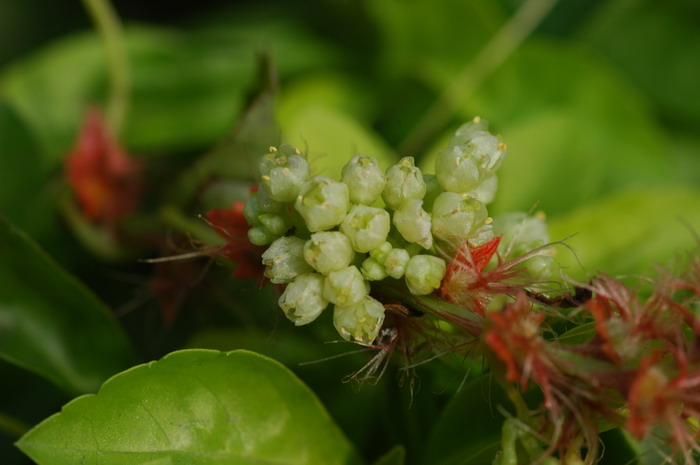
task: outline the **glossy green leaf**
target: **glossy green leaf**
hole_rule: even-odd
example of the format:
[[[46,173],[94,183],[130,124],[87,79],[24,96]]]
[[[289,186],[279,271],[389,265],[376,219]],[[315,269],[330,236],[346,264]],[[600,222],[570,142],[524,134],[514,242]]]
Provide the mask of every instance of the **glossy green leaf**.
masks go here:
[[[404,465],[406,460],[406,452],[403,446],[397,445],[390,450],[384,455],[377,460],[373,465]]]
[[[558,248],[557,259],[566,269],[566,273],[583,279],[587,274],[601,271],[611,275],[619,274],[652,272],[651,266],[668,264],[674,257],[681,258],[685,253],[696,249],[698,245],[693,234],[700,231],[700,190],[680,187],[671,189],[626,192],[610,196],[575,210],[569,214],[554,218],[549,221],[550,234],[553,239],[560,239],[578,233],[566,242],[574,249],[576,256],[567,250]],[[578,264],[576,257],[583,267]]]
[[[70,393],[93,392],[106,378],[132,364],[135,357],[126,338],[107,308],[90,292],[58,266],[23,233],[0,218],[0,357],[43,376]]]
[[[700,12],[695,1],[659,2],[652,0],[608,2],[591,21],[580,30],[580,38],[599,50],[625,73],[629,79],[651,96],[656,104],[669,120],[682,121],[690,127],[696,126],[700,121],[700,87],[697,83],[700,72],[700,30],[698,26]]]
[[[489,375],[481,377],[463,388],[453,400],[445,407],[428,440],[422,463],[434,465],[479,465],[491,463],[501,446],[501,428],[505,417],[498,409],[502,408],[512,412],[511,404],[506,395],[496,382]]]
[[[185,350],[172,353],[158,361],[132,368],[108,380],[96,395],[83,396],[67,404],[62,411],[37,426],[18,442],[18,446],[40,465],[72,465],[78,463],[91,463],[127,465],[145,463],[195,465],[226,464],[352,464],[360,463],[352,448],[312,392],[281,364],[248,351],[223,352],[204,350]]]

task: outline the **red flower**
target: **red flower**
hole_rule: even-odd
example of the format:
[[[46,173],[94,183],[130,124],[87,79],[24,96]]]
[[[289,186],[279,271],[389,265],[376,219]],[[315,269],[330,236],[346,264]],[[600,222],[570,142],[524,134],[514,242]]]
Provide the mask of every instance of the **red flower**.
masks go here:
[[[104,221],[113,222],[128,215],[135,209],[140,191],[139,173],[140,165],[125,155],[124,151],[109,133],[98,109],[88,109],[76,145],[66,159],[68,182],[73,189],[85,216],[92,221]]]
[[[253,245],[249,240],[247,234],[249,226],[243,214],[244,202],[233,202],[231,209],[216,209],[209,211],[206,215],[207,220],[220,236],[228,243],[216,249],[216,254],[233,261],[237,264],[233,276],[237,278],[255,278],[264,279],[263,275],[264,267],[261,261],[261,256],[264,251],[263,247]]]
[[[678,372],[673,378],[669,377],[659,362],[658,353],[644,358],[629,391],[628,400],[630,414],[626,426],[632,434],[641,440],[656,424],[663,425],[670,433],[672,442],[680,449],[687,463],[693,463],[692,457],[693,451],[700,454],[700,447],[697,442],[700,435],[699,426],[697,422],[700,417],[700,367],[689,367],[683,354],[679,352],[676,357],[678,365]]]

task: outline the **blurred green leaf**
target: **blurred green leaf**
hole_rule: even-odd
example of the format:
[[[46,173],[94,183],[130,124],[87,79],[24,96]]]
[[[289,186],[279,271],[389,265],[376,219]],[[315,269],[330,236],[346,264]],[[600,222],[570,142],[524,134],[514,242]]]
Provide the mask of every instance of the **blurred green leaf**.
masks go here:
[[[41,375],[72,394],[94,391],[107,377],[134,363],[134,355],[128,341],[109,312],[97,298],[56,264],[23,233],[0,218],[0,356],[17,365]]]
[[[390,450],[384,455],[377,460],[373,465],[404,465],[406,458],[406,452],[403,446],[397,445]]]
[[[202,350],[187,350],[173,353],[158,361],[135,367],[108,380],[96,395],[83,396],[66,405],[60,413],[46,420],[24,436],[17,446],[41,465],[75,464],[84,461],[124,465],[154,461],[159,464],[170,459],[173,463],[190,464],[270,463],[289,464],[348,464],[360,462],[352,448],[313,393],[289,371],[273,360],[247,351],[222,352]],[[90,434],[91,441],[85,441],[85,434]]]
[[[378,64],[389,76],[405,78],[412,77],[428,84],[438,91],[460,70],[464,67],[492,36],[503,22],[504,15],[496,3],[486,0],[478,0],[466,2],[459,0],[446,0],[438,2],[427,0],[369,0],[364,2],[380,33],[379,55]]]
[[[697,249],[698,245],[693,235],[700,230],[700,190],[679,187],[662,190],[648,190],[618,193],[604,198],[549,221],[550,235],[555,239],[560,239],[575,233],[579,233],[567,241],[577,255],[563,249],[558,250],[557,259],[566,269],[566,273],[577,278],[585,278],[586,274],[602,271],[609,275],[650,272],[654,264],[664,265],[675,256]],[[576,257],[584,267],[579,266]]]
[[[698,26],[700,11],[696,1],[682,1],[660,2],[652,0],[616,1],[605,4],[598,15],[581,29],[580,37],[592,46],[601,51],[637,85],[651,96],[667,120],[680,121],[689,128],[696,128],[700,121],[700,87],[697,82],[700,75],[700,30]]]
[[[421,463],[433,465],[480,465],[492,462],[501,445],[501,428],[505,418],[497,409],[502,408],[512,410],[510,402],[504,392],[490,376],[486,375],[465,386],[443,410],[441,416],[435,425],[429,438],[424,457]]]

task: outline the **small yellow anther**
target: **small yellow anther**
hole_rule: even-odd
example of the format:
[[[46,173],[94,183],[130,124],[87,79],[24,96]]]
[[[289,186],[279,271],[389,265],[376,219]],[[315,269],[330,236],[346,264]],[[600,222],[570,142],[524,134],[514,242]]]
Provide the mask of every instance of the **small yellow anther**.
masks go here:
[[[493,219],[492,217],[488,217],[484,220],[484,224],[489,225],[493,223]]]
[[[500,142],[497,147],[499,151],[500,150],[503,151],[507,149],[507,145],[505,143],[501,142]]]
[[[479,116],[475,116],[473,119],[473,122],[478,124],[479,123],[481,122],[481,118]]]
[[[262,175],[261,178],[263,181],[267,181],[266,182],[271,180],[270,176],[266,175]]]
[[[301,155],[301,153],[299,149],[297,148],[295,148],[294,151],[295,154],[300,155]]]
[[[271,153],[277,152],[277,148],[274,146],[270,146],[268,150],[269,150],[270,154]]]
[[[539,211],[535,213],[535,217],[540,220],[543,221],[547,220],[546,219],[546,215],[545,212],[541,211]]]

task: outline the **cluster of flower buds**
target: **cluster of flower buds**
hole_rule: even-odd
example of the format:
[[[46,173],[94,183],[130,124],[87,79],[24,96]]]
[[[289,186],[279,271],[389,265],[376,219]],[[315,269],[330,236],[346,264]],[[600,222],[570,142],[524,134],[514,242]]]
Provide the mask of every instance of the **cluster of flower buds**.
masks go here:
[[[493,238],[493,223],[484,204],[493,198],[496,186],[495,172],[505,155],[505,145],[487,131],[487,123],[477,118],[458,129],[447,148],[437,156],[435,175],[424,174],[415,166],[413,157],[405,157],[385,172],[381,170],[375,157],[357,154],[343,167],[341,181],[321,176],[312,177],[308,162],[298,149],[287,145],[271,147],[260,163],[261,184],[245,206],[244,214],[251,227],[247,236],[254,245],[270,245],[262,256],[266,276],[274,283],[287,285],[278,302],[286,316],[298,326],[311,322],[330,304],[334,304],[334,323],[342,338],[370,344],[376,337],[384,320],[384,305],[370,295],[371,282],[387,279],[401,280],[410,294],[427,295],[439,288],[446,271],[446,262],[464,242],[477,246]]]

